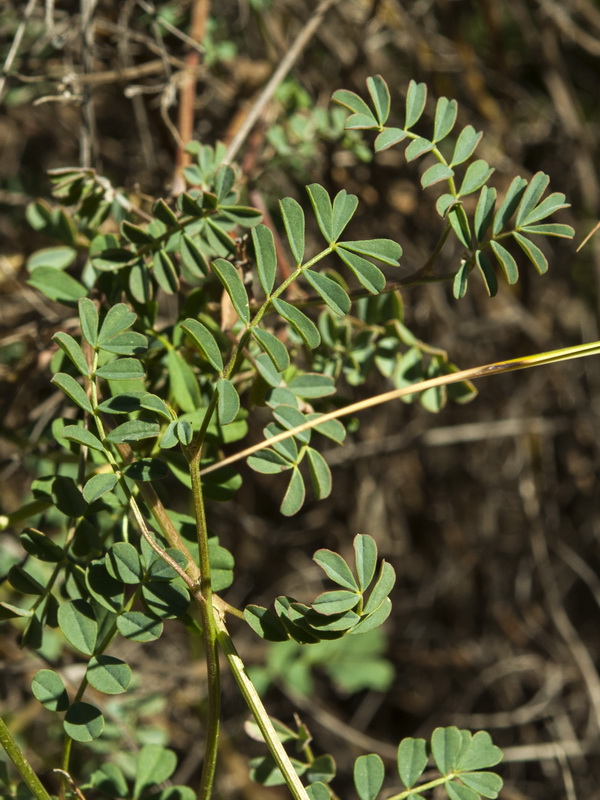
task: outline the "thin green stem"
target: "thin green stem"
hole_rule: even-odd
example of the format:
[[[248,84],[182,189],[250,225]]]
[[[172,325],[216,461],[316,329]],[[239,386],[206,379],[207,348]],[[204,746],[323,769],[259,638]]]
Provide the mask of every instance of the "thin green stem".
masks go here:
[[[0,742],[8,756],[15,766],[24,782],[37,800],[51,800],[51,797],[44,787],[27,759],[21,749],[12,736],[4,720],[0,716]]]
[[[207,721],[205,754],[198,796],[198,800],[207,800],[211,797],[216,767],[220,725],[221,697],[219,663],[217,645],[217,631],[214,612],[207,528],[202,485],[199,467],[201,450],[189,463],[197,533],[201,576],[200,581],[201,597],[198,598],[204,634],[208,684],[207,703]]]
[[[389,800],[403,800],[416,793],[420,793],[444,784],[448,783],[457,776],[453,773],[449,774],[412,788],[399,793],[386,799]]]
[[[295,770],[280,740],[268,714],[253,684],[248,677],[244,665],[222,620],[218,620],[218,642],[226,658],[240,690],[262,734],[264,739],[284,778],[289,789],[295,800],[309,800],[307,792]]]

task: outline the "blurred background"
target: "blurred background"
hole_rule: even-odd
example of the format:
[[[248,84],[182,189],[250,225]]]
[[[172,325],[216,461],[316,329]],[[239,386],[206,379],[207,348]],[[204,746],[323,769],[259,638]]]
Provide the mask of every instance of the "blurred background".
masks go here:
[[[346,445],[326,451],[334,476],[334,494],[288,521],[277,514],[283,486],[245,470],[243,487],[233,501],[210,508],[210,523],[236,557],[236,583],[225,598],[238,607],[252,601],[269,605],[274,594],[313,597],[320,589],[320,573],[309,554],[328,546],[351,558],[353,535],[369,532],[398,573],[392,616],[383,632],[330,651],[266,646],[240,625],[232,633],[275,715],[290,725],[295,707],[313,735],[315,753],[332,752],[346,777],[355,756],[374,751],[391,760],[402,736],[427,736],[438,724],[488,730],[506,751],[505,800],[600,798],[600,520],[598,503],[600,360],[592,358],[479,381],[474,402],[431,414],[418,404],[395,403],[361,414]],[[497,169],[492,182],[502,194],[514,176],[544,171],[573,206],[558,216],[576,229],[575,243],[555,238],[545,248],[551,270],[541,278],[522,258],[520,282],[490,299],[475,277],[466,298],[457,302],[445,283],[404,289],[406,323],[419,338],[448,352],[452,361],[463,368],[598,339],[600,233],[577,254],[575,249],[600,218],[599,141],[600,9],[593,0],[341,0],[331,6],[237,155],[247,177],[248,201],[274,211],[277,198],[290,194],[306,205],[304,183],[320,182],[333,192],[345,187],[361,199],[353,225],[355,238],[390,237],[405,248],[400,273],[405,278],[425,264],[441,232],[434,191],[420,191],[421,163],[406,165],[401,147],[373,156],[370,135],[344,133],[329,98],[342,87],[365,95],[365,77],[381,73],[392,91],[392,118],[402,119],[403,98],[410,78],[429,84],[429,120],[438,95],[458,99],[460,127],[468,123],[485,133],[477,154]],[[177,192],[182,160],[180,139],[186,119],[201,142],[230,141],[317,6],[295,0],[122,0],[5,0],[0,14],[0,216],[0,510],[13,513],[25,499],[51,422],[62,402],[49,383],[50,337],[73,317],[72,311],[43,298],[27,285],[27,258],[52,243],[26,225],[26,204],[50,193],[47,169],[85,164],[140,199]],[[164,731],[182,757],[177,784],[196,775],[203,678],[201,660],[180,668],[190,647],[184,631],[174,626],[158,643],[127,655],[145,687],[127,721]],[[41,765],[54,746],[37,700],[24,701],[36,664],[7,627],[0,635],[3,705],[16,716],[21,733]],[[221,797],[285,797],[282,789],[265,790],[248,781],[244,753],[253,749],[241,728],[246,715],[234,684],[227,681],[220,786]],[[350,402],[390,388],[380,375],[357,388],[341,382],[342,399]],[[460,252],[447,249],[438,265],[441,272],[456,272]],[[186,68],[195,76],[195,92],[185,98]],[[347,777],[336,784],[341,797],[353,791]]]

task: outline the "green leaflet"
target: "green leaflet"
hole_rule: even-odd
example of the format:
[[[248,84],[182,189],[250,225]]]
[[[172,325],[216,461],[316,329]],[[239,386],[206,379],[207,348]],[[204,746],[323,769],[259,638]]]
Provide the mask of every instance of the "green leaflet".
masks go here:
[[[229,262],[219,258],[212,262],[212,268],[226,291],[230,297],[235,310],[242,321],[247,324],[250,322],[249,302],[247,293],[242,280],[236,268]]]
[[[304,213],[300,205],[292,198],[286,197],[279,201],[283,221],[291,252],[295,260],[297,266],[301,265],[304,256],[305,238],[305,222]]]
[[[269,228],[264,225],[257,225],[251,232],[254,248],[258,274],[261,286],[267,297],[271,295],[275,280],[277,268],[277,258],[274,239],[273,235]]]

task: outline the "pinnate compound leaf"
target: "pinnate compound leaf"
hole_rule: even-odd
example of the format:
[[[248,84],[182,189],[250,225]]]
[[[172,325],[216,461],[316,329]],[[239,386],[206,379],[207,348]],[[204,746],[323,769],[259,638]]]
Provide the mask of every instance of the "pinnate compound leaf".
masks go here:
[[[390,94],[386,81],[379,75],[368,77],[366,82],[369,93],[371,97],[379,125],[383,126],[387,120],[390,112]]]
[[[411,79],[407,92],[406,101],[406,111],[404,128],[408,130],[418,121],[424,111],[427,94],[427,86],[423,83],[417,83]]]
[[[275,613],[263,607],[255,605],[249,605],[244,610],[244,617],[246,621],[250,626],[260,637],[269,641],[287,641],[289,637],[284,627]]]
[[[540,171],[533,176],[522,195],[515,221],[515,228],[521,228],[540,200],[549,183],[549,176]]]
[[[146,421],[139,419],[134,419],[126,422],[118,426],[106,436],[106,440],[112,443],[118,443],[139,441],[144,439],[157,437],[160,433],[160,425],[155,422]]]
[[[128,306],[122,302],[112,307],[107,313],[101,326],[98,339],[99,343],[107,342],[115,336],[125,331],[131,327],[137,318],[136,314],[132,312]]]
[[[390,127],[391,128],[386,128],[375,138],[374,148],[375,152],[381,152],[403,141],[407,136],[407,131],[400,128]]]
[[[391,266],[398,266],[402,251],[401,246],[392,240],[388,239],[370,239],[368,240],[346,241],[338,242],[338,246],[352,252],[369,258],[373,258]]]
[[[443,180],[446,180],[454,176],[454,171],[446,165],[441,163],[437,163],[428,168],[421,176],[421,184],[423,188],[427,188]]]
[[[384,275],[381,270],[370,262],[358,255],[349,251],[338,245],[336,252],[343,262],[351,269],[358,279],[361,284],[372,294],[378,294],[385,288],[386,280]]]
[[[354,592],[359,592],[359,587],[353,574],[347,563],[340,554],[328,549],[320,549],[313,554],[313,559],[324,571],[330,579],[339,585]]]
[[[164,625],[160,619],[152,615],[137,611],[130,611],[119,615],[116,622],[119,632],[123,637],[132,641],[141,642],[145,642],[154,641],[162,635]]]
[[[351,306],[350,298],[340,284],[325,275],[321,273],[310,270],[306,270],[303,274],[308,282],[312,287],[322,298],[328,307],[335,313],[341,316],[347,314]]]
[[[328,192],[320,185],[315,183],[306,187],[321,232],[328,243],[334,242],[333,209]]]
[[[171,750],[155,744],[150,744],[142,747],[138,755],[136,767],[136,774],[133,795],[134,800],[140,797],[144,791],[155,785],[169,779],[174,772],[177,764],[176,754]]]
[[[511,183],[495,215],[492,230],[494,236],[498,235],[508,223],[515,212],[518,206],[527,186],[527,181],[520,176],[516,176]]]
[[[478,243],[482,242],[493,218],[496,198],[496,191],[493,187],[483,186],[480,193],[474,217],[474,230],[476,239]]]
[[[480,189],[488,180],[494,171],[484,159],[478,159],[469,165],[463,179],[458,195],[460,197],[470,194]]]
[[[330,495],[332,487],[332,476],[328,465],[322,454],[312,448],[307,448],[307,454],[308,462],[313,490],[317,499],[324,499]]]
[[[301,264],[304,256],[305,240],[305,219],[303,210],[297,201],[289,197],[280,200],[280,208],[285,229],[291,251],[297,266]]]
[[[349,194],[344,190],[340,190],[334,199],[332,210],[333,218],[332,224],[333,228],[333,240],[336,241],[348,224],[356,210],[358,203],[357,195]]]
[[[304,481],[299,469],[297,467],[293,467],[290,480],[285,494],[280,507],[281,513],[286,516],[292,516],[300,510],[304,502],[305,496],[305,488]]]
[[[493,239],[490,244],[498,262],[504,273],[507,281],[510,285],[514,284],[518,281],[519,275],[517,263],[512,255],[505,247]]]
[[[137,359],[133,358],[120,358],[97,369],[95,373],[96,376],[107,380],[137,380],[143,378],[145,375],[143,364]]]
[[[545,256],[539,247],[529,239],[523,236],[519,233],[515,231],[512,235],[516,241],[532,263],[540,275],[546,273],[548,269],[548,262]]]
[[[240,400],[236,389],[232,382],[224,378],[217,380],[216,388],[218,395],[217,413],[221,424],[226,425],[233,422],[237,415],[240,407]]]
[[[247,293],[242,280],[236,268],[229,262],[221,258],[219,258],[212,262],[212,268],[231,300],[235,310],[240,318],[244,323],[248,324],[250,320],[249,302]]]
[[[360,800],[375,800],[377,797],[382,787],[385,774],[384,764],[380,756],[375,754],[369,754],[358,757],[355,762],[353,774],[355,788],[359,796]]]
[[[61,677],[55,672],[49,669],[40,669],[34,676],[31,686],[32,692],[38,701],[48,710],[60,712],[64,711],[68,708],[69,700],[67,692]]]
[[[294,329],[310,349],[316,348],[321,343],[321,338],[317,327],[302,311],[291,304],[279,299],[274,299],[272,302],[274,308],[280,316],[286,320]]]
[[[194,319],[188,318],[181,323],[181,327],[212,366],[220,373],[223,369],[223,362],[221,353],[218,345],[211,332],[200,322]]]
[[[396,576],[395,571],[390,563],[383,561],[381,565],[379,575],[376,583],[370,595],[365,607],[365,613],[368,614],[376,610],[384,601],[389,595],[395,584]]]
[[[277,371],[282,372],[289,367],[290,363],[289,354],[284,344],[273,334],[259,327],[252,327],[252,334],[263,350],[268,355]]]
[[[253,242],[259,281],[266,296],[269,297],[272,291],[275,280],[277,268],[277,258],[274,239],[272,232],[267,226],[261,224],[253,228],[251,233]]]
[[[478,144],[482,137],[482,132],[478,132],[470,125],[462,129],[457,139],[450,165],[452,167],[465,162],[474,152]]]
[[[478,794],[471,789],[464,785],[455,781],[450,781],[444,785],[450,800],[479,800]]]
[[[111,473],[102,473],[91,477],[86,483],[83,489],[83,497],[89,505],[94,502],[105,494],[111,491],[116,486],[118,479],[116,475]]]
[[[102,654],[91,658],[88,664],[86,675],[88,681],[91,686],[98,691],[111,695],[121,694],[126,691],[130,684],[132,679],[132,672],[130,667],[123,660],[109,655]]]
[[[83,654],[90,656],[94,653],[98,631],[98,625],[92,607],[85,601],[79,599],[62,604],[58,610],[58,622],[60,628],[70,645]]]
[[[477,266],[483,278],[486,289],[490,297],[492,297],[496,295],[498,288],[497,278],[492,264],[486,253],[478,249],[475,254],[475,258]]]
[[[62,436],[66,439],[91,448],[104,453],[104,447],[100,441],[91,431],[76,425],[66,425],[62,431]]]
[[[443,776],[459,768],[459,756],[461,752],[463,744],[463,739],[461,733],[458,728],[453,726],[443,728],[441,727],[435,729],[431,738],[431,749],[433,757],[437,767]]]
[[[64,730],[70,738],[77,742],[85,743],[90,742],[98,738],[101,734],[104,728],[104,719],[100,710],[96,707],[88,703],[82,702],[78,702],[72,704],[67,711],[63,723]]]
[[[51,383],[57,386],[77,405],[89,414],[93,414],[93,408],[89,399],[83,388],[77,382],[73,377],[65,373],[56,373],[52,378]]]
[[[364,592],[370,584],[374,576],[377,563],[377,546],[374,539],[370,535],[359,534],[355,536],[353,544],[355,555],[356,570],[360,589]]]
[[[66,273],[51,267],[45,267],[41,266],[34,269],[31,273],[27,283],[38,290],[49,299],[71,307],[75,307],[78,300],[88,294],[87,289],[78,281]]]
[[[52,338],[55,343],[60,347],[83,376],[89,377],[90,369],[87,363],[82,350],[80,346],[74,338],[68,334],[63,332],[57,332]]]
[[[455,100],[449,100],[445,97],[440,97],[437,102],[435,116],[433,141],[437,143],[447,137],[455,125],[457,114],[457,104]]]
[[[99,317],[97,307],[88,297],[79,299],[78,305],[81,328],[83,337],[91,347],[95,347],[98,339],[98,335]]]

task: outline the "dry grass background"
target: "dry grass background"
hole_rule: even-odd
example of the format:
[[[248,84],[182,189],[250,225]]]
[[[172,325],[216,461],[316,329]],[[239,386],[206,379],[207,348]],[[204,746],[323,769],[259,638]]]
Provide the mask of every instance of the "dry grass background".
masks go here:
[[[212,524],[236,554],[238,582],[226,597],[235,604],[269,601],[274,591],[300,595],[319,586],[309,553],[325,545],[348,555],[355,532],[370,533],[398,572],[388,651],[398,675],[390,692],[345,696],[318,680],[318,704],[306,703],[300,714],[315,736],[315,749],[333,752],[343,773],[361,751],[349,731],[353,727],[379,743],[372,747],[389,757],[402,735],[426,735],[438,724],[488,729],[507,752],[505,800],[600,798],[600,521],[598,505],[600,362],[594,358],[480,381],[478,398],[467,407],[450,407],[436,416],[400,403],[365,414],[348,444],[327,454],[334,473],[334,496],[284,523],[275,513],[281,491],[246,472],[244,486],[234,502],[212,509]],[[114,181],[142,195],[165,194],[177,181],[177,143],[186,64],[197,78],[193,117],[195,135],[207,142],[230,138],[314,11],[313,4],[290,0],[249,4],[246,0],[171,2],[175,30],[160,32],[152,20],[153,3],[143,0],[7,1],[0,13],[0,55],[7,62],[18,31],[24,36],[0,85],[0,506],[13,512],[25,494],[37,450],[61,401],[49,388],[50,337],[71,314],[26,287],[25,257],[46,242],[27,229],[22,217],[26,201],[48,193],[45,169],[87,161]],[[459,120],[486,132],[479,154],[496,167],[495,184],[504,188],[516,174],[550,173],[552,189],[565,192],[573,208],[562,216],[582,239],[600,216],[598,172],[600,44],[600,11],[593,0],[342,0],[331,7],[291,72],[316,104],[325,104],[336,87],[364,92],[364,77],[380,72],[389,83],[397,107],[410,77],[428,82],[432,97],[444,94],[459,100]],[[489,301],[478,285],[459,303],[443,285],[405,290],[408,323],[421,338],[444,348],[464,367],[598,338],[600,235],[576,255],[574,245],[557,240],[548,251],[551,273],[540,279],[524,266],[521,282]],[[419,170],[389,152],[364,165],[332,144],[318,144],[306,180],[356,192],[362,200],[354,230],[358,236],[391,236],[404,246],[407,273],[426,261],[440,228],[431,195],[417,192]],[[184,758],[180,778],[187,779],[197,771],[199,665],[179,669],[188,641],[174,631],[148,650],[129,653],[151,688],[166,691],[170,705],[158,714]],[[276,163],[264,133],[287,113],[281,102],[271,100],[241,154],[251,189],[269,201],[278,194],[301,195],[301,176]],[[38,666],[18,650],[13,633],[8,629],[0,642],[4,670],[2,706],[15,716],[41,764],[47,736],[36,700],[24,705],[26,680]],[[220,783],[222,797],[265,797],[245,776],[243,710],[232,685],[226,685],[226,716]],[[210,39],[235,43],[235,57],[206,67],[187,38],[192,11],[211,16]],[[282,691],[273,689],[267,701],[289,723],[293,708]],[[242,629],[233,632],[249,660],[261,658],[259,645]],[[348,400],[386,388],[376,380],[359,390],[345,389]],[[443,268],[456,268],[456,253],[448,253]],[[341,783],[341,797],[353,791]]]

